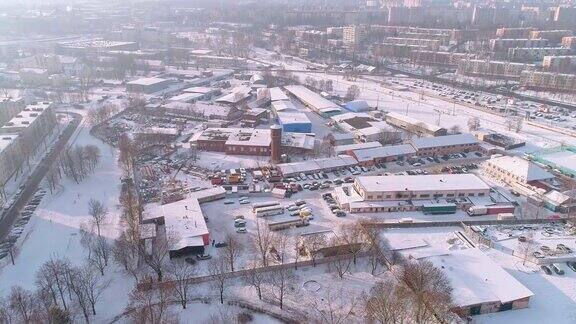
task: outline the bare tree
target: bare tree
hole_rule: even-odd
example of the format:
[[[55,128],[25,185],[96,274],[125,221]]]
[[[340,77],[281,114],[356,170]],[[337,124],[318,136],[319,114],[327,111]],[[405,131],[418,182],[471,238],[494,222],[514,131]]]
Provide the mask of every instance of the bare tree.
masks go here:
[[[401,140],[400,132],[398,132],[382,131],[378,136],[378,142],[384,146],[389,145],[396,144],[402,141]]]
[[[347,92],[345,96],[345,100],[350,101],[357,99],[360,95],[360,88],[356,85],[350,85],[347,90]]]
[[[104,291],[108,288],[110,284],[110,280],[105,280],[96,273],[93,268],[88,265],[77,270],[75,278],[79,287],[83,292],[92,312],[92,315],[96,315],[96,305],[101,298]]]
[[[59,166],[55,164],[51,167],[46,176],[46,180],[50,191],[50,194],[53,194],[54,191],[58,185],[61,179],[61,174]]]
[[[459,134],[463,131],[461,131],[461,127],[458,125],[454,125],[450,127],[450,133],[453,134]]]
[[[129,299],[129,303],[126,310],[131,314],[132,320],[136,323],[158,324],[171,322],[172,318],[168,310],[170,303],[170,289],[161,285],[156,289],[138,289],[136,286],[130,294]],[[148,280],[142,283],[152,284],[152,279],[148,279]]]
[[[68,259],[58,258],[52,258],[44,263],[36,273],[36,286],[40,288],[41,287],[50,291],[51,296],[55,305],[59,306],[59,303],[66,311],[68,308],[66,301],[67,276],[69,271],[70,265]]]
[[[519,239],[518,244],[518,251],[523,260],[523,265],[525,265],[527,260],[531,257],[536,248],[536,245],[534,239],[534,231],[530,230],[524,234],[522,239]]]
[[[481,125],[480,119],[477,117],[472,117],[468,119],[468,125],[469,131],[476,131],[480,129]]]
[[[133,277],[137,283],[139,280],[139,276],[138,253],[134,253],[133,247],[129,241],[128,241],[125,233],[122,233],[114,242],[112,249],[112,254],[116,263],[122,266],[127,273]]]
[[[228,283],[229,276],[228,269],[228,264],[226,260],[222,257],[218,257],[210,260],[208,266],[208,272],[212,279],[212,285],[219,293],[220,302],[223,304],[224,300],[225,289]]]
[[[508,131],[513,130],[517,133],[520,132],[523,126],[523,118],[519,117],[512,116],[508,116],[506,119],[506,124]]]
[[[88,204],[89,213],[92,218],[92,222],[96,227],[99,238],[101,234],[100,228],[103,221],[104,222],[108,213],[108,209],[101,201],[91,198]]]
[[[152,250],[149,254],[145,249],[143,245],[140,245],[139,251],[141,260],[153,271],[154,271],[157,276],[158,281],[162,281],[163,277],[164,269],[166,265],[166,259],[169,255],[169,250],[174,244],[177,238],[173,234],[169,233],[165,233],[164,235],[158,235],[153,239],[152,244]]]
[[[172,290],[175,296],[177,296],[183,308],[186,309],[188,301],[189,291],[192,284],[189,279],[193,278],[197,274],[196,268],[185,262],[174,262],[167,268],[167,272],[171,281],[169,286]]]
[[[321,234],[312,234],[304,237],[304,241],[303,245],[306,247],[309,256],[312,261],[313,267],[317,266],[316,265],[316,260],[318,256],[318,251],[323,248],[327,246],[327,240],[325,235]]]
[[[9,301],[10,307],[14,312],[17,316],[20,321],[26,323],[30,323],[33,316],[34,309],[35,305],[34,297],[33,293],[19,286],[13,286],[10,293],[9,297]]]
[[[371,290],[369,295],[365,299],[364,309],[366,318],[369,322],[398,324],[409,323],[409,305],[408,301],[398,296],[396,287],[397,283],[392,279],[386,279],[386,280],[378,282]]]
[[[256,236],[254,241],[256,250],[260,257],[263,266],[268,266],[268,255],[269,251],[273,244],[274,239],[274,235],[268,228],[264,222],[260,220],[256,220]]]
[[[267,277],[264,271],[260,271],[258,263],[253,263],[249,269],[248,268],[243,277],[244,282],[249,285],[253,287],[256,291],[259,299],[262,300],[262,289],[264,284],[266,283]]]
[[[268,280],[270,291],[275,300],[279,303],[279,307],[283,310],[285,296],[289,293],[289,288],[294,282],[295,278],[292,269],[287,267],[280,267],[275,270],[268,273]]]
[[[244,245],[237,238],[237,237],[229,233],[225,237],[224,242],[226,245],[221,249],[223,258],[227,261],[230,271],[234,271],[235,267],[235,264],[238,259],[244,252]]]
[[[412,306],[412,317],[416,323],[424,323],[434,321],[449,323],[452,316],[452,289],[446,276],[442,270],[438,269],[430,261],[424,260],[422,261],[412,261],[404,262],[399,275],[398,296],[410,302]]]
[[[0,323],[4,323],[8,324],[15,323],[15,321],[16,315],[11,307],[10,302],[10,301],[4,298],[0,297]]]
[[[358,322],[360,319],[354,319],[360,299],[353,291],[340,287],[329,286],[325,288],[322,296],[315,296],[310,304],[311,308],[317,315],[317,319],[319,323],[334,324],[338,324],[354,322]]]

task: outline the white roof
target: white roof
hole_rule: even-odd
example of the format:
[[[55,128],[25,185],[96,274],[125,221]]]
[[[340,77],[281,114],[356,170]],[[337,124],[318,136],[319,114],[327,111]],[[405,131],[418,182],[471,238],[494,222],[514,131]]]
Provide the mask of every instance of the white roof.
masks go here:
[[[445,255],[437,255],[426,258],[445,273],[449,280],[453,289],[452,294],[454,302],[456,306],[468,306],[477,305],[482,303],[495,302],[506,303],[533,296],[534,294],[499,265],[477,248],[469,248],[467,249],[455,250]]]
[[[529,181],[542,180],[554,178],[554,175],[550,173],[544,169],[531,162],[526,160],[519,157],[503,156],[495,156],[485,162],[485,163],[490,164],[496,167],[507,171],[518,177],[519,177],[525,181]]]
[[[184,92],[195,93],[207,94],[208,93],[219,91],[217,88],[207,87],[201,87],[197,86],[199,87],[190,87],[183,90]]]
[[[289,100],[288,96],[286,95],[282,89],[278,87],[268,89],[270,90],[270,98],[272,102],[282,100]]]
[[[147,78],[142,78],[128,82],[128,84],[133,85],[142,85],[144,86],[156,84],[165,82],[168,80],[164,79],[155,77],[151,77]]]
[[[478,140],[471,134],[457,134],[455,135],[450,135],[434,137],[426,137],[414,139],[412,141],[412,145],[417,149],[436,147],[440,147],[456,145],[473,144],[477,144]]]
[[[389,118],[393,118],[404,122],[408,124],[415,125],[419,125],[424,128],[430,131],[434,132],[438,131],[442,129],[442,127],[419,120],[408,116],[393,112],[390,112],[386,114],[386,120],[387,122]]]
[[[201,236],[209,233],[199,202],[196,198],[185,198],[185,199],[167,204],[163,205],[156,203],[149,204],[145,206],[144,219],[153,219],[163,217],[164,219],[166,230],[169,235],[173,235],[177,242],[171,249],[178,250],[187,246],[192,246],[203,245]]]
[[[415,154],[416,150],[410,145],[406,144],[401,144],[403,145],[398,145],[379,147],[363,149],[354,150],[354,154],[359,162],[365,161],[369,161],[378,158],[383,158],[402,155]]]
[[[487,191],[491,188],[483,181],[474,174],[437,174],[433,175],[401,175],[379,176],[361,176],[356,178],[357,183],[368,191],[393,191],[397,192],[406,191],[456,191],[485,190]]]
[[[279,122],[283,125],[288,124],[300,124],[305,123],[310,124],[311,122],[310,120],[305,113],[299,112],[289,113],[291,112],[279,112],[278,115]]]
[[[297,111],[296,107],[291,101],[287,100],[281,100],[277,101],[274,101],[271,103],[272,107],[276,112],[289,111]]]
[[[375,142],[358,143],[343,145],[339,145],[334,147],[334,150],[337,154],[351,150],[361,150],[374,148],[378,148],[382,146],[379,142]]]
[[[344,155],[340,155],[340,156],[328,158],[322,158],[297,162],[282,164],[279,165],[278,168],[283,175],[288,175],[295,174],[303,172],[316,172],[321,171],[325,169],[339,167],[351,166],[356,164],[356,160],[350,156]]]
[[[312,107],[317,110],[329,112],[335,110],[341,110],[339,106],[327,99],[305,87],[300,85],[291,85],[284,88],[291,93],[304,103]]]
[[[199,100],[200,98],[204,97],[204,94],[200,93],[185,93],[169,98],[169,101],[178,101],[187,102]]]
[[[217,102],[232,103],[236,103],[246,98],[250,95],[251,89],[248,87],[244,86],[240,86],[233,89],[232,90],[229,94],[224,95],[220,97],[215,100]]]

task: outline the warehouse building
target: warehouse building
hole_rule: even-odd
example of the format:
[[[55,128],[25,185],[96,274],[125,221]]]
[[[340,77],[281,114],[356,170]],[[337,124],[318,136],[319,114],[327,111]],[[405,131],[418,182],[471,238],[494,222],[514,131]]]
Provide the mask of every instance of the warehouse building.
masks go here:
[[[457,134],[455,135],[450,135],[435,137],[421,138],[413,139],[411,143],[416,151],[418,156],[440,156],[457,153],[466,153],[480,150],[479,142],[472,134]]]
[[[525,185],[537,185],[537,182],[542,181],[548,181],[553,179],[555,176],[544,169],[529,161],[518,157],[506,156],[498,155],[491,158],[483,163],[482,168],[484,172],[494,178],[505,182],[510,185],[518,184]]]
[[[207,128],[207,129],[194,134],[190,140],[190,145],[204,151],[224,152],[229,155],[242,155],[269,156],[271,153],[271,129],[239,128]],[[282,132],[281,145],[282,143],[282,151],[298,154],[303,154],[310,153],[314,148],[315,138],[314,134],[306,133],[296,133]]]
[[[422,121],[408,116],[393,112],[386,113],[385,119],[388,124],[419,135],[436,136],[441,136],[447,134],[447,130],[439,126]]]
[[[365,100],[354,100],[347,103],[346,103],[344,107],[348,110],[352,112],[364,112],[368,111],[372,109]]]
[[[299,85],[292,85],[284,87],[286,90],[313,111],[321,116],[326,118],[337,115],[342,113],[342,109],[336,104],[313,91],[303,86]]]
[[[161,91],[167,88],[171,81],[166,79],[159,78],[153,77],[148,78],[143,78],[128,82],[125,89],[129,92],[139,93],[150,94]]]
[[[281,112],[277,114],[278,116],[278,121],[281,126],[284,132],[305,133],[312,133],[312,124],[310,120],[305,113],[301,112]]]
[[[352,154],[357,160],[359,164],[367,166],[373,165],[377,163],[395,161],[400,161],[405,160],[412,157],[416,155],[416,151],[411,145],[407,144],[402,144],[400,145],[396,145],[354,150]]]
[[[483,181],[475,175],[471,174],[438,174],[436,175],[401,175],[379,176],[361,176],[356,178],[353,186],[357,193],[361,196],[364,201],[399,200],[426,199],[451,198],[462,197],[484,197],[489,195],[490,187]]]

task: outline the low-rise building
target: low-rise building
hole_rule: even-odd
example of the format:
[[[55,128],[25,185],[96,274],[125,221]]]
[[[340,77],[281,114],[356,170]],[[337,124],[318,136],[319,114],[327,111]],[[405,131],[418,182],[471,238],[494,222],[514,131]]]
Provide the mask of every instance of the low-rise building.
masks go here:
[[[386,113],[385,119],[388,124],[418,135],[437,136],[447,135],[447,130],[439,126],[401,114],[393,112]]]
[[[450,135],[434,137],[419,138],[411,140],[411,144],[417,152],[417,156],[440,156],[457,153],[466,153],[479,150],[479,142],[472,134],[457,134],[455,135]]]
[[[126,85],[126,90],[129,92],[149,94],[164,90],[168,87],[171,81],[167,79],[158,78],[154,77],[148,78],[142,78],[128,82]]]
[[[490,187],[483,181],[475,175],[471,174],[439,174],[435,175],[401,175],[379,176],[361,176],[356,178],[353,186],[357,193],[361,196],[364,201],[401,200],[450,198],[463,197],[484,197],[489,195]]]
[[[513,186],[514,184],[527,185],[537,185],[537,182],[544,181],[549,181],[553,179],[554,175],[530,161],[517,157],[497,155],[486,161],[482,164],[482,168],[487,175]]]
[[[400,161],[405,160],[416,155],[416,151],[412,145],[406,144],[402,144],[400,145],[396,145],[361,149],[357,149],[352,152],[352,156],[356,158],[359,164],[364,165],[373,165],[377,163],[395,161]]]

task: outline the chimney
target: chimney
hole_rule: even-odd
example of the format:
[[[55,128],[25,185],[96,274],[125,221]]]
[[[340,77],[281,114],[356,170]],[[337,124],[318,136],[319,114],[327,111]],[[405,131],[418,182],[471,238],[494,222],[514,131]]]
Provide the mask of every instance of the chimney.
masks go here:
[[[282,145],[281,141],[282,137],[282,129],[280,125],[273,125],[270,127],[271,131],[271,161],[274,163],[278,163],[280,162],[281,154],[281,145]]]

